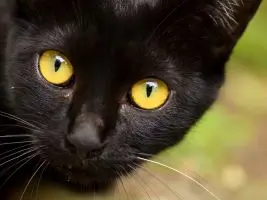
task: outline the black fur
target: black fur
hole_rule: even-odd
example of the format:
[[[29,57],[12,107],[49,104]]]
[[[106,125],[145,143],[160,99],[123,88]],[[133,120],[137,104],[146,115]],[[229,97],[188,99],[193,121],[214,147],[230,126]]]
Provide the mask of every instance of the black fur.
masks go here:
[[[114,181],[119,173],[130,173],[131,167],[141,162],[135,156],[142,155],[154,155],[182,140],[186,133],[212,104],[224,79],[224,67],[236,43],[260,4],[260,0],[195,0],[145,0],[141,1],[133,0],[18,0],[14,2],[9,1],[9,6],[0,7],[3,16],[0,20],[0,45],[1,93],[5,92],[5,99],[1,101],[2,110],[6,110],[38,127],[38,131],[25,131],[32,136],[26,140],[33,139],[32,145],[37,147],[43,145],[44,147],[38,149],[40,159],[49,161],[50,171],[62,177],[68,176],[71,182],[89,185],[96,182],[105,183]],[[75,86],[67,88],[59,88],[48,84],[38,75],[38,56],[47,49],[59,50],[69,58],[75,70]],[[171,94],[167,102],[162,108],[151,111],[140,110],[133,105],[127,96],[133,83],[148,77],[156,77],[165,81],[170,88]],[[92,134],[92,125],[98,135],[91,135],[92,141],[95,136],[101,140],[101,146],[93,149],[88,142],[89,154],[75,150],[67,141],[67,137],[81,127],[81,123],[88,134]],[[222,5],[227,7],[225,12]]]

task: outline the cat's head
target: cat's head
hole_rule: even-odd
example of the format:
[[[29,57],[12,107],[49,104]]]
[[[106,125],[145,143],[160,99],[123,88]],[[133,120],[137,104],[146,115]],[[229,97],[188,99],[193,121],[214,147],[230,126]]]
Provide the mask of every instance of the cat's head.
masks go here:
[[[112,180],[120,174],[131,171],[140,162],[136,157],[154,155],[179,142],[214,101],[224,78],[224,67],[235,44],[258,7],[260,0],[208,0],[204,1],[194,0],[89,0],[21,0],[16,2],[7,44],[5,72],[8,84],[6,88],[11,105],[16,115],[35,125],[30,132],[33,144],[38,148],[42,158],[50,162],[50,166],[63,175],[69,176],[70,180],[74,182],[88,183],[92,181],[105,181]]]

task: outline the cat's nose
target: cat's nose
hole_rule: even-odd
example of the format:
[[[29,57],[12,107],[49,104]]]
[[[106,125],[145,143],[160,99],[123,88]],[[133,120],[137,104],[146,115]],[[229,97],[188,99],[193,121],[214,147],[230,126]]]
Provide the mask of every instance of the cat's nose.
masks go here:
[[[82,123],[78,125],[77,125],[73,130],[67,137],[67,141],[70,143],[72,150],[75,149],[77,153],[86,155],[89,154],[94,151],[100,150],[103,146],[103,144],[101,140],[101,136],[99,128],[95,125],[91,123]]]

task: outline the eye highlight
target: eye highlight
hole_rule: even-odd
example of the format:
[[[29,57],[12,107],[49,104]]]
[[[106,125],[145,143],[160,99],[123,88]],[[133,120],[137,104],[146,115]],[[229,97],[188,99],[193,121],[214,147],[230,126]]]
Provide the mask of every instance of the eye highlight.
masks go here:
[[[169,96],[169,89],[167,85],[162,81],[158,79],[144,79],[134,84],[132,88],[131,89],[131,97],[136,106],[143,109],[149,110],[156,109],[162,106],[167,100]]]
[[[50,50],[44,52],[41,56],[39,60],[39,70],[44,79],[51,84],[59,86],[67,84],[72,78],[74,75],[74,71],[72,66],[68,59],[62,54],[56,51]]]

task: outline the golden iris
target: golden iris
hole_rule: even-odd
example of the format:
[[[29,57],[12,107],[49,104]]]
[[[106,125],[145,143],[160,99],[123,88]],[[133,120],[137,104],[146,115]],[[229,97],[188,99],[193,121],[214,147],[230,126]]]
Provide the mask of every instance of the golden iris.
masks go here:
[[[169,89],[167,85],[162,81],[158,79],[144,79],[134,84],[131,90],[131,97],[134,103],[139,107],[143,109],[149,110],[156,109],[164,105],[167,100],[169,96]]]
[[[70,81],[74,74],[74,71],[72,66],[69,60],[62,54],[56,51],[50,50],[48,50],[43,53],[40,58],[39,63],[39,67],[41,75],[43,76],[45,80],[52,84],[57,85],[62,85],[66,84]]]

